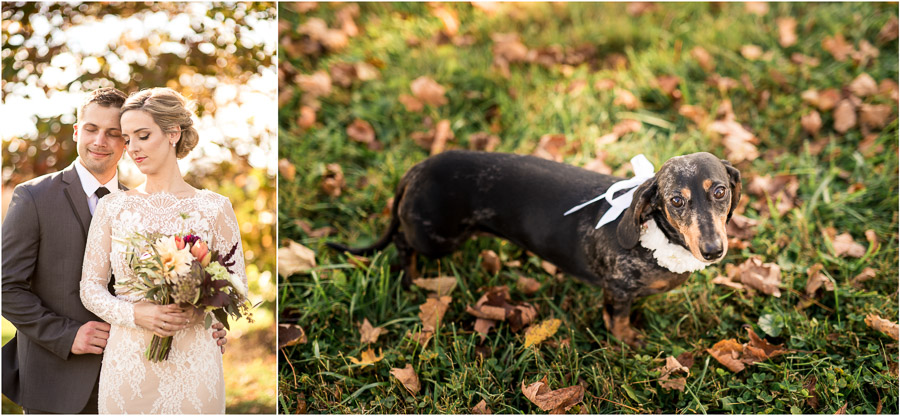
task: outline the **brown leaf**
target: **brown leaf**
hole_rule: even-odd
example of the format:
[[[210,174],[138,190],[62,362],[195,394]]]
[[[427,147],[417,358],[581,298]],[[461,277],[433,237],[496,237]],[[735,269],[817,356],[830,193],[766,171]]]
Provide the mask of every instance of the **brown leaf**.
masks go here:
[[[562,134],[547,134],[542,136],[535,151],[534,150],[533,155],[544,159],[562,162],[563,155],[562,154],[562,149],[566,142],[566,137]]]
[[[833,56],[836,61],[843,62],[855,51],[852,44],[847,42],[842,34],[838,33],[833,37],[825,37],[822,42],[822,47]]]
[[[375,343],[380,335],[387,331],[381,327],[374,328],[368,320],[369,319],[365,318],[360,327],[360,343],[366,344]]]
[[[834,291],[834,283],[820,271],[825,267],[820,263],[816,263],[807,270],[807,274],[808,278],[806,283],[805,290],[808,297],[815,297],[818,290],[824,286],[826,291]]]
[[[797,23],[796,19],[789,17],[785,17],[776,19],[776,25],[778,26],[779,40],[779,44],[784,48],[794,45],[798,40],[796,32]]]
[[[812,57],[796,52],[791,55],[791,61],[799,65],[804,65],[812,67],[816,67],[820,64],[820,60],[818,58]]]
[[[745,8],[748,13],[756,14],[757,15],[762,16],[766,15],[769,11],[769,7],[768,3],[764,2],[745,2]]]
[[[416,286],[429,291],[435,292],[437,296],[445,296],[450,294],[454,290],[458,283],[457,278],[450,276],[445,277],[427,278],[418,278],[413,280],[412,283]]]
[[[805,101],[817,107],[819,111],[828,111],[834,108],[836,104],[840,101],[840,93],[837,89],[832,88],[821,91],[811,90],[804,91],[801,95],[801,98]]]
[[[879,43],[883,44],[889,42],[898,38],[898,20],[897,16],[892,16],[885,24],[880,31],[877,38]]]
[[[771,200],[781,216],[790,211],[795,206],[799,187],[799,182],[796,176],[790,175],[777,175],[774,178],[768,175],[765,176],[754,176],[750,178],[747,188],[747,193],[759,197],[763,197],[753,202],[753,207],[759,212],[768,214],[769,209],[767,200]]]
[[[419,316],[423,324],[423,331],[428,332],[435,332],[440,325],[441,321],[447,310],[452,299],[450,296],[441,296],[438,298],[431,298],[427,299],[426,303],[419,307],[420,311]]]
[[[414,340],[424,348],[428,343],[434,334],[433,332],[421,331],[423,332],[410,333],[412,332],[407,332],[406,336]]]
[[[293,222],[302,229],[309,237],[314,238],[320,238],[331,235],[336,234],[337,230],[334,228],[329,226],[313,229],[311,224],[301,219],[298,219]]]
[[[478,318],[495,321],[506,320],[507,309],[502,306],[494,306],[485,304],[481,305],[476,304],[475,308],[467,305],[466,312]]]
[[[418,377],[410,363],[407,363],[404,368],[393,368],[390,370],[390,374],[397,378],[408,392],[414,396],[417,394],[420,389],[420,385]]]
[[[375,132],[372,126],[366,121],[360,119],[356,119],[346,128],[346,133],[350,139],[357,142],[366,144],[370,150],[379,150],[381,147],[381,143],[375,140]]]
[[[776,297],[780,297],[781,293],[779,289],[781,282],[781,271],[779,266],[773,263],[763,263],[758,256],[754,256],[737,266],[730,264],[726,265],[727,274],[732,281],[739,281],[745,286]]]
[[[723,136],[722,142],[726,149],[726,156],[729,161],[736,164],[748,160],[755,160],[760,156],[756,146],[758,139],[750,132],[745,129],[741,124],[734,121],[726,120],[713,121],[707,129]]]
[[[499,272],[501,268],[501,263],[498,255],[492,250],[485,250],[480,253],[480,255],[482,258],[481,265],[484,270],[489,274],[493,275]]]
[[[541,284],[535,279],[523,276],[519,276],[516,285],[518,289],[526,295],[530,295],[535,293],[541,288]]]
[[[401,94],[398,99],[404,106],[407,111],[412,112],[419,112],[423,110],[424,104],[413,96],[406,94]]]
[[[683,366],[689,369],[691,368],[695,360],[694,354],[690,351],[686,351],[682,353],[677,357],[678,362]]]
[[[280,175],[289,182],[293,181],[296,173],[296,168],[291,162],[283,158],[279,160],[278,166]]]
[[[545,271],[552,276],[555,276],[558,270],[557,266],[549,262],[542,260],[541,263],[541,268]]]
[[[862,283],[875,277],[877,274],[876,270],[870,267],[867,267],[859,274],[852,279],[851,284],[855,287],[862,287]]]
[[[705,71],[711,73],[715,71],[715,63],[712,58],[712,57],[703,47],[699,46],[695,46],[690,52],[690,54],[698,63]]]
[[[330,73],[333,83],[345,88],[350,87],[354,81],[358,79],[355,64],[344,62],[336,62],[331,64],[330,69]]]
[[[378,354],[376,355],[373,348],[370,347],[366,350],[361,352],[360,359],[353,357],[349,357],[350,361],[354,364],[360,365],[364,367],[374,364],[384,359],[380,349]]]
[[[523,380],[521,390],[527,399],[543,410],[556,414],[564,413],[582,401],[584,393],[584,388],[579,385],[551,391],[547,384],[546,375],[541,381],[531,384],[526,387]]]
[[[482,339],[487,336],[491,328],[495,327],[497,322],[496,320],[483,318],[477,318],[474,326],[474,330],[480,334]],[[505,317],[505,310],[504,315]]]
[[[745,240],[753,238],[757,233],[756,228],[759,224],[759,220],[752,219],[739,214],[734,214],[726,226],[727,235],[736,237],[740,239]]]
[[[667,95],[676,100],[680,99],[682,96],[681,92],[678,88],[680,81],[680,77],[673,75],[663,75],[656,78],[656,82],[659,88]]]
[[[284,245],[277,250],[278,266],[278,273],[286,278],[296,273],[308,271],[316,267],[315,253],[310,249],[292,240],[287,240],[287,246]]]
[[[284,347],[307,343],[307,339],[304,329],[298,325],[292,324],[278,324],[278,348],[284,348]]]
[[[639,105],[639,101],[635,95],[629,91],[624,89],[616,89],[615,95],[616,95],[613,101],[613,105],[620,105],[630,110],[636,109]]]
[[[849,403],[845,403],[844,405],[835,412],[835,414],[847,414],[846,411],[848,404]]]
[[[699,126],[703,128],[706,124],[706,120],[708,116],[707,112],[702,108],[697,106],[687,105],[683,105],[678,110],[679,114],[689,119]]]
[[[528,325],[536,319],[537,315],[537,311],[534,306],[526,302],[520,304],[507,311],[507,322],[509,323],[511,331],[516,332]]]
[[[316,98],[329,95],[331,92],[332,83],[331,78],[327,72],[323,70],[321,70],[309,75],[298,75],[295,80],[301,91],[312,98]]]
[[[455,12],[446,8],[441,6],[433,7],[431,11],[433,15],[442,21],[444,27],[443,32],[450,37],[457,35],[459,28],[459,21]]]
[[[763,55],[763,51],[761,47],[756,45],[743,45],[740,50],[742,56],[747,59],[753,61],[757,60]]]
[[[336,16],[338,24],[341,28],[342,32],[349,37],[352,37],[358,35],[358,28],[355,23],[354,18],[359,16],[359,6],[356,4],[350,4],[337,11]]]
[[[449,120],[444,119],[438,122],[435,132],[434,139],[431,145],[430,154],[435,155],[443,152],[447,142],[455,137],[451,129],[451,125]]]
[[[771,358],[792,352],[783,348],[783,345],[774,345],[759,337],[752,329],[749,325],[745,327],[749,335],[750,341],[743,345],[744,349],[744,355],[742,361],[748,364],[765,361]]]
[[[447,104],[448,100],[445,96],[445,88],[429,77],[425,76],[420,76],[411,83],[411,89],[415,98],[425,104],[437,107]]]
[[[316,120],[316,111],[314,108],[307,106],[301,106],[300,112],[300,116],[297,121],[299,128],[305,129],[311,127],[315,124]]]
[[[891,119],[892,112],[894,107],[882,104],[880,105],[864,104],[860,107],[859,116],[859,120],[860,124],[869,129],[882,129]]]
[[[626,7],[626,11],[630,17],[638,17],[646,13],[654,11],[658,9],[657,5],[652,2],[629,2]]]
[[[817,135],[822,126],[822,120],[820,115],[817,111],[813,111],[808,114],[801,117],[801,125],[806,132],[813,136]]]
[[[849,233],[843,233],[836,236],[831,243],[836,255],[841,256],[846,256],[859,258],[865,255],[866,249],[862,244],[857,243]]]
[[[616,84],[614,80],[604,78],[596,81],[594,85],[594,89],[601,91],[607,91],[615,88]]]
[[[481,401],[471,408],[471,414],[492,414],[492,413],[491,409],[487,407],[487,403],[483,398]]]
[[[735,373],[742,371],[745,367],[744,363],[739,360],[743,353],[743,346],[733,339],[718,341],[712,348],[707,349],[707,352],[721,364],[723,365],[731,371]]]
[[[667,390],[678,390],[684,392],[686,381],[686,377],[671,378],[676,373],[689,374],[689,369],[681,364],[679,360],[672,356],[668,356],[666,359],[666,365],[655,369],[656,370],[661,372],[661,375],[659,379],[661,387]]]
[[[733,281],[731,277],[719,275],[710,281],[711,283],[728,287],[740,291],[744,291],[745,287],[741,283]]]
[[[873,314],[868,314],[865,318],[865,323],[869,327],[885,334],[897,341],[900,336],[900,326],[896,323],[880,317],[880,316]]]
[[[848,87],[851,92],[858,97],[862,98],[867,96],[874,95],[878,92],[878,86],[875,80],[867,73],[862,73],[851,82]]]
[[[471,150],[493,152],[499,144],[501,140],[498,136],[485,132],[478,132],[470,135],[469,138],[469,149]]]
[[[817,410],[819,407],[819,398],[818,394],[816,390],[817,378],[813,374],[806,382],[803,387],[808,392],[810,397],[806,399],[806,403],[814,410]]]
[[[324,175],[320,186],[325,193],[333,197],[337,197],[341,195],[342,189],[345,185],[345,181],[341,166],[335,163],[326,164],[326,171]]]
[[[583,166],[584,169],[603,174],[612,175],[613,169],[604,162],[608,154],[605,150],[599,150],[595,158]]]

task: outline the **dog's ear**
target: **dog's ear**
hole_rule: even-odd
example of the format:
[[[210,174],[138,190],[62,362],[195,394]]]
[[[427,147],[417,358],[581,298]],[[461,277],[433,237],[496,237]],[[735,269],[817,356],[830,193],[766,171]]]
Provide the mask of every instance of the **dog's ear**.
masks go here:
[[[731,217],[741,198],[742,190],[741,174],[739,170],[732,166],[730,162],[726,160],[721,160],[728,174],[729,178],[730,186],[732,193],[731,203],[726,221],[730,221]]]
[[[658,187],[655,177],[640,185],[636,190],[631,204],[622,215],[617,227],[617,239],[620,246],[626,249],[632,249],[637,243],[640,236],[640,229],[642,218],[650,206],[657,195]]]

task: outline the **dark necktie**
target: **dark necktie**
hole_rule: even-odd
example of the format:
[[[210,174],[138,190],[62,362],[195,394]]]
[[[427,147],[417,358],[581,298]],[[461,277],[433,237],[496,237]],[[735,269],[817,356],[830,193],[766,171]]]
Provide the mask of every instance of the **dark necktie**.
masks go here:
[[[100,199],[109,194],[111,192],[105,187],[101,186],[95,191],[95,195]]]

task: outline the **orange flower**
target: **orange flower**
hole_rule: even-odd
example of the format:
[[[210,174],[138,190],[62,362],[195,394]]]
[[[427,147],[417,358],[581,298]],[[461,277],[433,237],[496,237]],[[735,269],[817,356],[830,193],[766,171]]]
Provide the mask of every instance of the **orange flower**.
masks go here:
[[[207,244],[202,240],[194,243],[190,250],[191,253],[197,260],[202,262],[203,258],[209,254],[209,250]]]

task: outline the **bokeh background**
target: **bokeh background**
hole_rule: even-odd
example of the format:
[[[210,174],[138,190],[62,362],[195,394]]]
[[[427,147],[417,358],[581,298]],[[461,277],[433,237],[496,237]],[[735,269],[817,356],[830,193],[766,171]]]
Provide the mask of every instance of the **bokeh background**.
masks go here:
[[[129,93],[145,88],[164,86],[177,90],[196,103],[196,122],[201,138],[199,146],[179,164],[189,184],[225,195],[231,200],[241,228],[252,301],[262,303],[254,312],[255,323],[240,321],[232,325],[225,360],[227,408],[228,413],[273,413],[275,409],[275,295],[276,89],[276,9],[274,3],[40,3],[4,2],[2,8],[2,81],[3,101],[0,111],[2,134],[2,181],[4,218],[13,188],[23,181],[67,167],[77,156],[75,144],[71,139],[76,109],[86,92],[102,87],[115,87]],[[120,165],[120,179],[131,188],[144,180],[126,155]],[[14,335],[14,327],[3,319],[3,344]],[[3,413],[22,412],[4,397]]]

